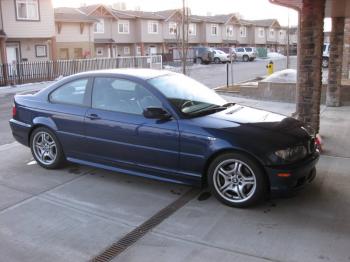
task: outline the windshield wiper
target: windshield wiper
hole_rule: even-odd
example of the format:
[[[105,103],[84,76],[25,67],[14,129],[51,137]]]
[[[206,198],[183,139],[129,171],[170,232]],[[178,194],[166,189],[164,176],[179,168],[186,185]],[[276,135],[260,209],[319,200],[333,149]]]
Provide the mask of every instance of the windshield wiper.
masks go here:
[[[227,103],[223,105],[222,106],[222,107],[226,107],[227,108],[235,105],[237,103],[228,102],[230,103]]]
[[[192,116],[196,116],[200,115],[213,113],[218,112],[224,110],[225,110],[230,107],[234,105],[234,103],[226,103],[226,104],[219,106],[221,105],[212,105],[208,107],[200,109],[196,111],[194,111],[190,113]]]

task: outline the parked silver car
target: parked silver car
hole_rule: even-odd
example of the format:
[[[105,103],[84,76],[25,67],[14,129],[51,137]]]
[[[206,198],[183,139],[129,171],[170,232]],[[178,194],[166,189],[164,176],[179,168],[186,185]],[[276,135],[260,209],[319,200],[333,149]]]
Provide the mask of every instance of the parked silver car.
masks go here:
[[[214,58],[213,62],[217,64],[221,63],[225,63],[230,62],[230,55],[226,53],[223,51],[215,49],[213,49],[214,57]]]
[[[245,62],[252,61],[256,58],[257,54],[256,48],[252,47],[236,47],[235,50],[238,62],[240,60],[241,60]]]

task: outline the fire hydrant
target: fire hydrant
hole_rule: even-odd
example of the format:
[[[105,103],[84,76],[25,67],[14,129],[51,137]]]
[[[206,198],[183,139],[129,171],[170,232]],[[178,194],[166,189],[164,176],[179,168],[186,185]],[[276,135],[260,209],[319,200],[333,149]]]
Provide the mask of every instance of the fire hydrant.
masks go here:
[[[270,75],[274,72],[274,64],[271,60],[266,66],[267,70],[267,74]]]

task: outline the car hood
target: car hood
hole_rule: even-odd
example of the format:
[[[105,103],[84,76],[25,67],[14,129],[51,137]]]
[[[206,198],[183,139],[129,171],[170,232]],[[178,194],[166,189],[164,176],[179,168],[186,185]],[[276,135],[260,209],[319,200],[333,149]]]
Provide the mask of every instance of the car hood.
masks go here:
[[[274,131],[290,135],[297,137],[307,137],[309,136],[307,132],[303,127],[303,123],[293,118],[289,117],[283,115],[249,107],[238,105],[234,105],[226,110],[210,115],[210,117],[243,125],[247,125],[259,127],[267,130]]]

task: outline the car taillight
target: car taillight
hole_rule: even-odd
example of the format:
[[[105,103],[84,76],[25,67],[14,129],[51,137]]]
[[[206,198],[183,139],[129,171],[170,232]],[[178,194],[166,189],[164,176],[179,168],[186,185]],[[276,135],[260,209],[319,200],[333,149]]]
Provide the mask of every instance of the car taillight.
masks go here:
[[[15,103],[14,105],[13,103],[12,112],[12,117],[15,117],[17,112],[16,107]]]

